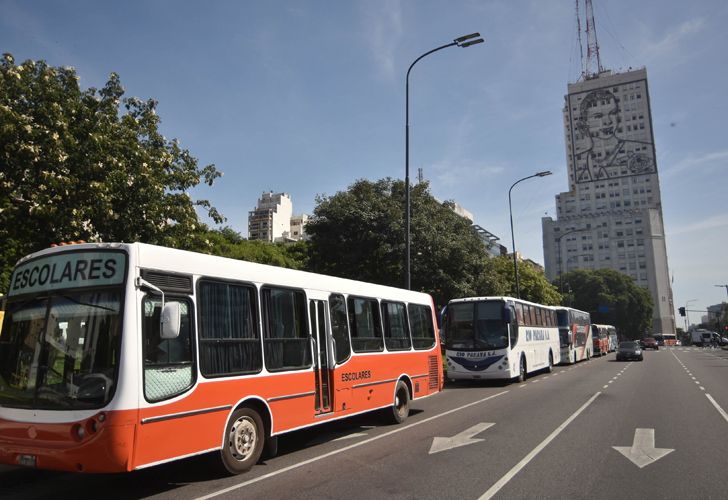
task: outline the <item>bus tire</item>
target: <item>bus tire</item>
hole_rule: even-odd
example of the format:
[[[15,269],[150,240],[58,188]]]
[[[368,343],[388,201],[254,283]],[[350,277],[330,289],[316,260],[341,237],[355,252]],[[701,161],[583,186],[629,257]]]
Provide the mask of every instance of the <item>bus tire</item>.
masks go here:
[[[231,474],[239,474],[247,471],[259,461],[265,442],[265,432],[263,422],[260,416],[254,409],[247,407],[241,407],[233,413],[225,428],[225,441],[221,451],[221,457],[224,468]]]
[[[385,410],[385,414],[389,422],[395,424],[399,424],[405,421],[409,414],[409,406],[410,396],[408,386],[403,380],[399,380],[396,385],[393,404],[389,408]]]
[[[521,357],[519,369],[519,374],[516,379],[518,383],[526,382],[525,381],[527,376],[526,371],[526,363],[525,358]]]
[[[553,371],[553,358],[552,353],[550,350],[548,357],[548,362],[547,373],[552,373]]]
[[[277,454],[278,448],[278,436],[268,436],[265,441],[263,449],[261,457],[265,460],[274,458]]]

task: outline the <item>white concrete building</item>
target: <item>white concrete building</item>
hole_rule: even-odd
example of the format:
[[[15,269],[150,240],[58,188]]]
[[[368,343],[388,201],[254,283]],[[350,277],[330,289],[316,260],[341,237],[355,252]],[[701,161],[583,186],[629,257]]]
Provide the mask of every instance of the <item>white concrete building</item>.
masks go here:
[[[292,201],[288,193],[276,193],[263,193],[257,203],[257,207],[249,212],[248,223],[248,239],[272,242],[283,241],[297,241],[306,238],[305,225],[308,220],[308,214],[292,215]]]
[[[658,172],[657,168],[646,69],[619,73],[605,71],[594,77],[569,85],[563,112],[568,166],[569,191],[556,195],[557,219],[542,217],[544,257],[547,276],[551,281],[572,270],[610,268],[628,275],[639,285],[649,289],[654,303],[653,332],[675,333],[674,308],[668,268]]]
[[[290,196],[285,193],[276,193],[269,192],[263,194],[257,203],[257,207],[249,212],[248,225],[248,240],[261,240],[271,242],[278,240],[284,237],[284,233],[289,234],[291,229],[292,203]]]

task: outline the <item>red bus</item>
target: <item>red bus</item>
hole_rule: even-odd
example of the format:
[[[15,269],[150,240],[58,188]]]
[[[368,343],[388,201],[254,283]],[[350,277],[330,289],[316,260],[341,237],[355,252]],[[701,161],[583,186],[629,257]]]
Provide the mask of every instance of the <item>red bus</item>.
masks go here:
[[[67,471],[100,472],[130,471],[203,453],[218,452],[221,466],[230,473],[244,472],[254,465],[263,453],[274,455],[278,436],[288,432],[378,409],[397,423],[408,417],[410,400],[429,396],[443,389],[443,371],[432,299],[428,294],[143,244],[128,244],[79,244],[48,249],[21,259],[12,275],[0,345],[0,463]]]

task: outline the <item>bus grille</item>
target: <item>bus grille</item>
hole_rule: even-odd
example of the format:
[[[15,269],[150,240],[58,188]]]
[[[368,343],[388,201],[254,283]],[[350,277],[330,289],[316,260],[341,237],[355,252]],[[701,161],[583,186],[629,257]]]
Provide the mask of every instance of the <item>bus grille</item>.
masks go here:
[[[429,382],[428,389],[437,389],[439,386],[439,371],[438,360],[437,356],[430,356],[428,361],[429,369]]]

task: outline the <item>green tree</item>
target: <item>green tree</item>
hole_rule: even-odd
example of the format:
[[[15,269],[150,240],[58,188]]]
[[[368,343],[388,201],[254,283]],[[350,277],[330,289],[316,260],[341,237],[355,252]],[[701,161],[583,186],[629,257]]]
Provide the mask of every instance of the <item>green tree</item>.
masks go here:
[[[198,235],[195,247],[190,249],[204,253],[236,259],[294,269],[305,269],[307,264],[307,246],[305,242],[301,241],[293,243],[269,243],[261,241],[249,241],[245,239],[231,228],[226,227],[219,230],[209,230]]]
[[[622,338],[639,339],[652,325],[653,302],[648,290],[635,284],[632,278],[617,271],[609,269],[591,270],[582,269],[569,272],[563,276],[563,282],[569,286],[570,291],[565,298],[565,304],[578,309],[590,312],[593,323],[614,325]]]
[[[347,189],[332,196],[319,196],[313,215],[307,224],[306,231],[310,235],[309,250],[310,255],[309,268],[316,272],[398,287],[403,287],[405,246],[404,229],[404,182],[388,178],[376,181],[358,180]],[[433,198],[426,183],[419,183],[411,188],[411,277],[412,289],[431,293],[437,305],[443,305],[451,298],[474,295],[476,283],[487,260],[486,248],[472,229],[470,222]]]
[[[515,296],[514,264],[511,256],[500,256],[490,259],[485,265],[477,286],[477,294],[483,296]],[[548,305],[557,305],[561,303],[562,298],[556,287],[548,281],[543,272],[528,262],[522,260],[518,263],[520,295],[522,299],[537,303]]]
[[[123,98],[124,92],[118,74],[112,73],[102,89],[81,90],[74,68],[49,67],[44,61],[29,60],[17,66],[11,54],[4,54],[0,63],[0,289],[6,289],[12,266],[23,255],[46,247],[52,242],[76,240],[99,241],[139,241],[181,247],[197,246],[195,236],[200,228],[196,207],[205,210],[218,224],[224,219],[207,200],[193,200],[187,192],[203,181],[210,186],[220,174],[212,164],[199,168],[196,159],[175,140],[169,141],[158,132],[160,120],[155,111],[156,102],[133,97]]]

